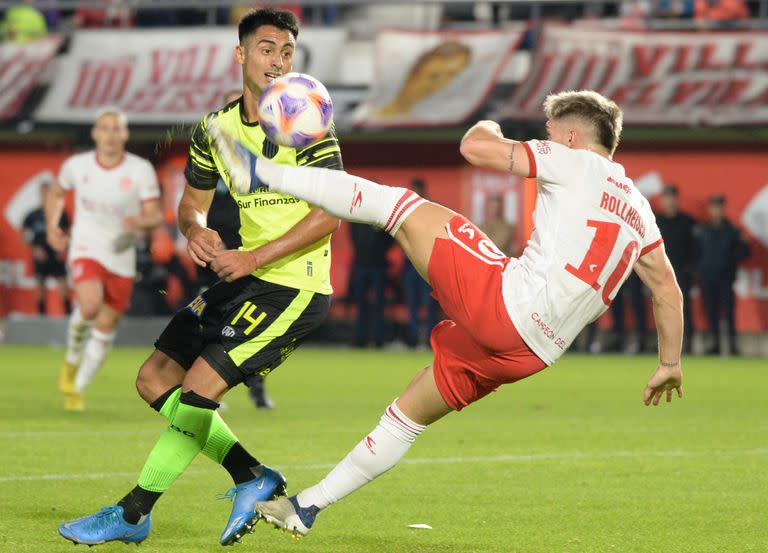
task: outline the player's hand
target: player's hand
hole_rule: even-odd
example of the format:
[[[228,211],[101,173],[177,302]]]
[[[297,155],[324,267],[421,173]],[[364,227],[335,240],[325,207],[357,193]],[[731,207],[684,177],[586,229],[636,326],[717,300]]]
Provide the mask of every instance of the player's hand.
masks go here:
[[[55,227],[48,227],[46,230],[46,238],[48,243],[55,252],[62,253],[65,251],[68,243],[68,237],[62,229],[57,226]]]
[[[123,252],[133,247],[136,241],[136,237],[135,234],[128,232],[124,232],[117,236],[114,240],[112,245],[113,249],[113,252],[118,254]]]
[[[674,389],[676,390],[679,398],[683,398],[682,383],[682,372],[679,363],[675,366],[659,365],[649,380],[644,392],[643,397],[644,404],[647,406],[651,404],[658,405],[662,395],[666,394],[666,401],[671,403]]]
[[[139,218],[136,216],[128,216],[123,219],[122,224],[123,230],[127,233],[136,235],[141,229],[139,222]]]
[[[188,239],[187,250],[190,256],[195,263],[202,267],[206,267],[214,258],[216,252],[224,249],[224,245],[218,233],[211,229],[197,225],[193,225],[187,232],[186,238]]]
[[[231,282],[248,275],[254,271],[259,265],[256,255],[253,251],[232,250],[215,251],[210,267],[220,278],[228,282]]]

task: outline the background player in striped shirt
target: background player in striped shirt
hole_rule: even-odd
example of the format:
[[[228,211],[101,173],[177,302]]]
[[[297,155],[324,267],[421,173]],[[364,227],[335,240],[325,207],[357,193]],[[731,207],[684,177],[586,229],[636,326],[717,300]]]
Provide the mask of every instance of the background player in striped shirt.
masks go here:
[[[432,330],[433,363],[418,374],[402,394],[386,410],[379,423],[321,482],[292,497],[255,505],[266,521],[300,536],[310,531],[317,513],[395,466],[426,427],[452,411],[459,411],[503,385],[530,376],[558,360],[583,327],[604,313],[633,268],[652,292],[659,342],[659,364],[645,388],[643,402],[657,404],[664,394],[669,402],[675,389],[682,397],[680,360],[683,322],[681,295],[649,204],[634,186],[621,165],[612,160],[622,130],[622,112],[615,103],[591,91],[552,94],[545,103],[549,139],[518,142],[504,138],[497,123],[482,121],[469,130],[462,141],[461,152],[471,164],[537,179],[533,234],[520,258],[509,258],[471,222],[445,207],[426,201],[408,189],[383,186],[344,172],[294,168],[259,159],[255,172],[273,190],[293,194],[342,218],[381,227],[394,236],[421,275],[427,279],[449,320],[442,321]]]
[[[65,360],[60,371],[59,388],[65,395],[65,410],[84,410],[83,392],[102,365],[114,341],[117,322],[129,306],[136,270],[134,241],[136,234],[159,226],[163,220],[159,198],[160,193],[154,168],[147,160],[125,151],[125,145],[129,137],[126,116],[114,108],[106,108],[97,115],[91,133],[96,148],[67,158],[61,167],[57,183],[51,189],[46,202],[46,229],[48,242],[55,251],[62,252],[69,246],[68,263],[74,287],[76,307],[69,319]],[[61,229],[59,223],[63,213],[66,193],[71,190],[75,196],[75,215],[70,237]]]
[[[198,265],[210,267],[222,279],[176,314],[155,344],[156,349],[142,365],[136,382],[140,396],[170,422],[148,457],[135,488],[117,503],[93,515],[60,524],[60,535],[76,543],[94,544],[107,541],[140,542],[148,536],[151,526],[151,508],[200,452],[228,470],[236,486],[228,492],[233,501],[232,514],[219,540],[224,546],[239,540],[255,521],[254,504],[285,492],[285,479],[279,472],[265,466],[247,452],[216,411],[219,399],[230,389],[255,374],[265,375],[277,368],[328,313],[330,293],[330,235],[339,227],[338,219],[292,196],[270,191],[252,173],[241,194],[233,190],[228,156],[217,147],[218,136],[232,137],[238,155],[254,167],[257,158],[265,157],[289,164],[342,169],[341,153],[334,132],[303,150],[281,147],[267,139],[258,122],[256,109],[261,92],[275,78],[291,70],[299,25],[291,12],[263,8],[248,14],[240,21],[236,56],[243,69],[243,97],[204,118],[193,133],[185,175],[188,182],[179,206],[179,228],[188,240],[188,251]],[[226,249],[218,233],[206,226],[206,217],[219,177],[225,181],[239,208],[241,246],[238,250]]]

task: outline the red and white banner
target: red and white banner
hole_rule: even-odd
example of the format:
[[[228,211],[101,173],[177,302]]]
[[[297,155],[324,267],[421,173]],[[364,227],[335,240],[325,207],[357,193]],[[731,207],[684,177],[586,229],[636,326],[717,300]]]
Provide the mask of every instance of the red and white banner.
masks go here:
[[[626,122],[635,123],[728,125],[768,123],[768,32],[641,32],[622,30],[605,30],[549,24],[545,26],[541,34],[529,75],[517,89],[511,99],[496,112],[495,119],[543,119],[542,102],[549,93],[567,90],[593,89],[615,100],[624,110]]]
[[[416,126],[453,124],[463,122],[487,99],[500,73],[522,37],[525,27],[521,24],[499,31],[457,32],[383,31],[377,35],[375,47],[374,77],[368,97],[355,114],[356,123],[365,126]]]
[[[134,30],[99,30],[79,31],[74,35],[69,55],[62,58],[56,78],[35,116],[42,121],[91,122],[95,111],[106,105],[117,106],[127,113],[129,121],[140,123],[195,123],[206,113],[221,107],[225,93],[242,86],[242,71],[234,55],[238,37],[233,28],[192,29]],[[345,30],[303,28],[299,38],[293,70],[310,73],[321,81],[330,82],[337,78],[338,54],[345,39]]]
[[[34,42],[17,44],[13,43],[0,43],[0,120],[7,119],[15,115],[37,82],[57,51],[61,43],[61,36],[51,36]]]

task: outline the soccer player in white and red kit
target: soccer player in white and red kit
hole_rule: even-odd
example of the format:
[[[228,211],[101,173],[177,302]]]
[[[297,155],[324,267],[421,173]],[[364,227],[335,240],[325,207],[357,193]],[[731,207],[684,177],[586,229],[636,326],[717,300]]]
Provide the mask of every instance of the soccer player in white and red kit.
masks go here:
[[[65,395],[65,408],[72,410],[84,409],[83,392],[100,368],[114,340],[116,324],[129,305],[135,274],[135,256],[134,239],[137,233],[150,230],[163,222],[159,198],[160,193],[154,167],[146,160],[125,151],[128,129],[125,115],[115,109],[105,109],[97,115],[91,133],[96,149],[71,156],[62,164],[57,183],[50,192],[46,204],[47,237],[51,246],[61,252],[69,245],[68,262],[75,292],[76,308],[69,319],[66,356],[59,378],[59,388]],[[75,193],[75,215],[70,237],[57,227],[64,207],[65,195],[69,190]]]
[[[321,482],[292,497],[255,505],[258,513],[270,523],[299,535],[307,534],[320,511],[395,466],[425,427],[452,411],[458,411],[506,383],[514,382],[546,368],[561,356],[584,326],[602,315],[633,268],[651,291],[659,339],[659,364],[644,390],[644,403],[657,405],[663,394],[669,402],[675,389],[682,398],[680,358],[683,322],[681,295],[650,206],[618,163],[611,161],[622,129],[622,112],[615,103],[590,90],[551,95],[545,102],[549,140],[518,142],[504,138],[496,122],[482,121],[466,132],[460,151],[471,164],[536,179],[538,192],[534,214],[535,231],[520,258],[508,258],[471,222],[447,208],[427,201],[407,189],[383,186],[343,172],[278,165],[260,156],[255,174],[273,190],[294,195],[341,218],[382,227],[397,239],[421,275],[427,279],[448,318],[431,331],[434,360],[385,411],[379,423]]]

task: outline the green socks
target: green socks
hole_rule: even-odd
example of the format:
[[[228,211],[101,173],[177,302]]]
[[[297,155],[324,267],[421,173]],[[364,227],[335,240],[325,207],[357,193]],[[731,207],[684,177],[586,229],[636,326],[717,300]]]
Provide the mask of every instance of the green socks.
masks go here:
[[[202,449],[203,454],[220,465],[231,448],[238,440],[217,412],[214,412],[207,440]],[[171,389],[156,400],[150,405],[171,423],[174,419],[178,408],[181,395],[181,387],[177,387]]]
[[[173,419],[150,453],[139,477],[138,484],[143,489],[155,492],[165,492],[186,469],[192,461],[203,449],[211,433],[212,423],[218,404],[191,391],[180,395]]]

